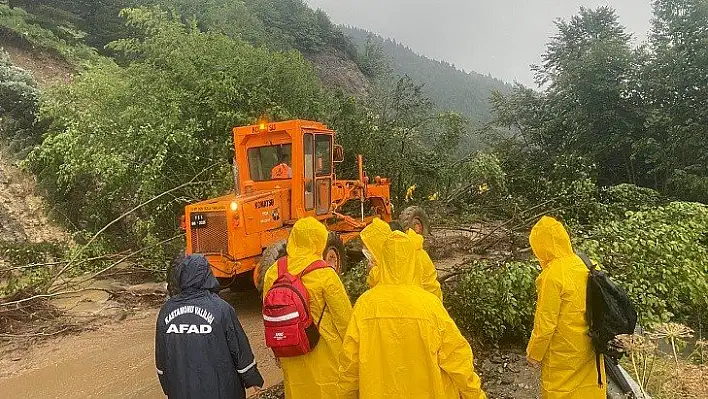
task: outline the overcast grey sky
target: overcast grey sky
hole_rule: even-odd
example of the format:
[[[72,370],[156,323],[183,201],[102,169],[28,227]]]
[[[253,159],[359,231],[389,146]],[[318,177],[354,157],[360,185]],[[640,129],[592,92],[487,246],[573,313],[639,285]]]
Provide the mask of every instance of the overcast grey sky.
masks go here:
[[[491,75],[509,82],[516,80],[527,85],[533,84],[533,78],[529,68],[530,64],[538,63],[549,37],[555,32],[553,21],[557,18],[568,18],[577,12],[581,6],[590,7],[609,5],[616,9],[622,24],[635,36],[637,43],[646,40],[651,18],[651,0],[416,0],[305,0],[314,8],[320,8],[327,12],[335,23],[357,26],[404,43],[417,52],[432,58],[448,61],[463,69]]]

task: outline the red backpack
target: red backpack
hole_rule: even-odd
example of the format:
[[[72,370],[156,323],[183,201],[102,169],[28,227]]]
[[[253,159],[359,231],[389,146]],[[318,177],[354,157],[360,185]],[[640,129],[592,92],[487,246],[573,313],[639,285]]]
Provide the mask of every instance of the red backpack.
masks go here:
[[[272,349],[276,357],[293,357],[307,354],[314,349],[320,338],[318,328],[324,314],[324,307],[316,326],[311,314],[309,292],[302,282],[302,277],[315,270],[332,267],[323,260],[316,261],[311,264],[297,276],[290,274],[287,268],[287,258],[283,257],[277,261],[278,276],[264,299],[262,312],[265,328],[266,345]]]

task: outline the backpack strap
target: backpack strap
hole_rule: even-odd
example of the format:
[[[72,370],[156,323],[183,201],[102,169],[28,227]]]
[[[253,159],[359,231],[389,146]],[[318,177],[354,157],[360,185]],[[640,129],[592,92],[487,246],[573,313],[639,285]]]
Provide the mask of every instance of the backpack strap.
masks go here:
[[[596,267],[587,255],[584,252],[578,251],[576,253],[578,257],[582,260],[588,269],[591,276],[597,273]],[[602,387],[603,385],[601,370],[601,365],[600,354],[595,348],[595,357],[596,369],[598,378],[597,382],[598,386]],[[592,307],[586,305],[586,318],[588,323],[592,326]],[[591,335],[592,339],[596,338]]]
[[[591,273],[597,271],[596,267],[590,259],[585,253],[581,251],[577,251],[576,254],[584,263]]]
[[[308,274],[316,270],[322,269],[331,268],[331,267],[328,263],[323,260],[316,260],[302,271],[297,278],[301,278],[300,279],[307,274]],[[334,270],[333,267],[332,270]]]
[[[325,261],[323,260],[317,260],[311,264],[302,271],[298,277],[300,279],[305,275],[316,270],[330,268],[332,267]],[[319,329],[322,320],[325,312],[327,308],[327,304],[326,301],[320,316],[316,326]]]
[[[281,258],[277,260],[278,273],[278,278],[288,274],[288,267],[287,256]]]

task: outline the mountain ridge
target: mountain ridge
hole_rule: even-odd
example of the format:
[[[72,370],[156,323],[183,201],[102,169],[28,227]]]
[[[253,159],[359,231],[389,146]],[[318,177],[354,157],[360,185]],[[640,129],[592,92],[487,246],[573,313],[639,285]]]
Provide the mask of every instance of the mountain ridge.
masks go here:
[[[512,89],[512,85],[490,75],[485,75],[472,71],[466,71],[446,61],[438,60],[419,54],[403,43],[393,38],[387,38],[364,29],[345,25],[338,26],[357,46],[361,52],[368,46],[376,46],[381,49],[394,74],[401,75],[407,75],[417,82],[424,84],[423,91],[440,109],[453,110],[468,118],[474,125],[491,121],[491,105],[488,100],[493,91],[507,92]]]

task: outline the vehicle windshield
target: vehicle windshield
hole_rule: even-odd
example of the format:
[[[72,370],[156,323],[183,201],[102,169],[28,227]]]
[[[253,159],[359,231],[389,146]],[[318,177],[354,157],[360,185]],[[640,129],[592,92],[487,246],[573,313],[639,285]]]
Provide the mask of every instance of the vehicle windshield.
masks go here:
[[[251,181],[258,181],[279,180],[292,178],[291,158],[292,144],[279,145],[251,148],[248,151],[249,168]]]

